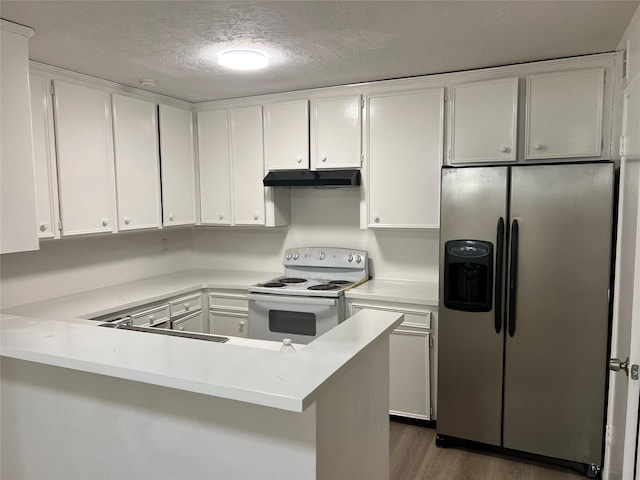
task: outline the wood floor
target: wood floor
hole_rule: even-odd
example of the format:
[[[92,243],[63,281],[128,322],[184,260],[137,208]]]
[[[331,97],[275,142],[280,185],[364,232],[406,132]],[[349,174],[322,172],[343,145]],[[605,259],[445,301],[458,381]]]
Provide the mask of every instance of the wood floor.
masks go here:
[[[390,421],[390,480],[538,480],[556,480],[585,479],[583,475],[563,468],[516,458],[503,456],[490,453],[461,449],[457,447],[440,448],[435,445],[435,429]]]

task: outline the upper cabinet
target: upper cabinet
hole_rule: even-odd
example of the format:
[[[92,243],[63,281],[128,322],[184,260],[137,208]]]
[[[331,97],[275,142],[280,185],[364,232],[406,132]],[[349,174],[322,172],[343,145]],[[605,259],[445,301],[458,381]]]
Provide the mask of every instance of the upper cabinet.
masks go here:
[[[114,94],[112,98],[113,106],[113,120],[118,222],[118,230],[127,230],[147,228],[159,228],[161,223],[161,210],[158,141],[157,108],[155,103],[121,95]]]
[[[31,74],[30,79],[31,109],[35,174],[35,186],[38,233],[39,238],[60,238],[60,231],[58,227],[59,215],[57,178],[57,168],[55,154],[55,147],[53,123],[53,110],[51,106],[52,99],[49,80],[44,77]]]
[[[604,68],[594,68],[530,75],[527,78],[526,113],[525,127],[526,131],[525,160],[539,159],[571,157],[598,157],[602,155],[602,135],[604,80]]]
[[[448,160],[450,164],[485,162],[512,162],[516,160],[516,146],[518,107],[518,77],[458,84],[451,86],[449,108],[449,139]]]
[[[372,94],[367,99],[368,129],[367,133],[368,149],[367,180],[368,227],[406,228],[437,228],[439,223],[439,197],[440,169],[443,157],[444,113],[444,88],[432,88],[414,91]]]
[[[34,250],[39,248],[38,238],[34,170],[34,156],[32,146],[32,139],[28,69],[28,40],[33,33],[32,29],[1,20],[0,44],[2,63],[0,71],[0,135],[1,139],[0,164],[0,253],[5,253]]]
[[[196,220],[195,189],[195,165],[193,137],[193,113],[189,110],[161,104],[159,108],[161,171],[162,185],[163,226],[171,226],[195,224]]]
[[[264,146],[265,164],[268,171],[276,170],[309,169],[309,103],[307,99],[269,103],[264,106]]]
[[[328,169],[360,169],[362,158],[362,97],[359,93],[350,95],[323,97],[311,99],[311,168],[317,170]]]
[[[58,169],[60,211],[63,235],[75,235],[113,231],[115,223],[115,199],[110,97],[107,92],[100,90],[56,80],[54,84],[54,104]]]

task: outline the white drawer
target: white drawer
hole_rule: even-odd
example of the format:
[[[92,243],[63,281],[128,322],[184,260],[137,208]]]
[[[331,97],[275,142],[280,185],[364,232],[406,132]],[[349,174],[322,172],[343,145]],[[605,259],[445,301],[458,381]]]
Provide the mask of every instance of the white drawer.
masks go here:
[[[354,314],[361,310],[366,309],[390,311],[404,314],[403,326],[413,326],[430,329],[431,327],[431,318],[432,316],[430,311],[420,311],[407,308],[388,306],[390,307],[373,305],[353,303],[352,306],[352,314]]]
[[[169,320],[170,316],[169,304],[165,304],[157,307],[131,314],[132,322],[133,326],[140,326],[157,324],[158,323]]]
[[[191,295],[183,297],[170,301],[170,314],[172,318],[181,315],[185,313],[194,312],[202,309],[202,294],[199,293],[195,295]]]
[[[238,309],[247,310],[248,308],[248,300],[246,294],[221,293],[213,292],[209,294],[209,309],[224,309],[229,308],[233,310],[240,310]]]

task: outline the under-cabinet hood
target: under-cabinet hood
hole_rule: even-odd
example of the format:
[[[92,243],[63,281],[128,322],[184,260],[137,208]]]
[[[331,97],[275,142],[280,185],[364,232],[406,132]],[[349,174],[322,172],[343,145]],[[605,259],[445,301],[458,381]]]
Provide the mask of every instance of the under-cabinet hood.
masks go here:
[[[360,170],[328,170],[320,171],[298,170],[283,170],[269,172],[263,181],[264,186],[283,187],[354,187],[360,185]]]

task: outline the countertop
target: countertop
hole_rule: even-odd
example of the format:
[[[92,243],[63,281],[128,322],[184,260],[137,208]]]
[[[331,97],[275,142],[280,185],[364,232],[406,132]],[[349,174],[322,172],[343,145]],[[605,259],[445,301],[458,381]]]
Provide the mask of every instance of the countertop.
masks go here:
[[[393,302],[438,307],[438,283],[433,283],[415,282],[409,281],[378,279],[372,279],[357,287],[347,291],[345,296],[349,299],[355,299]]]

